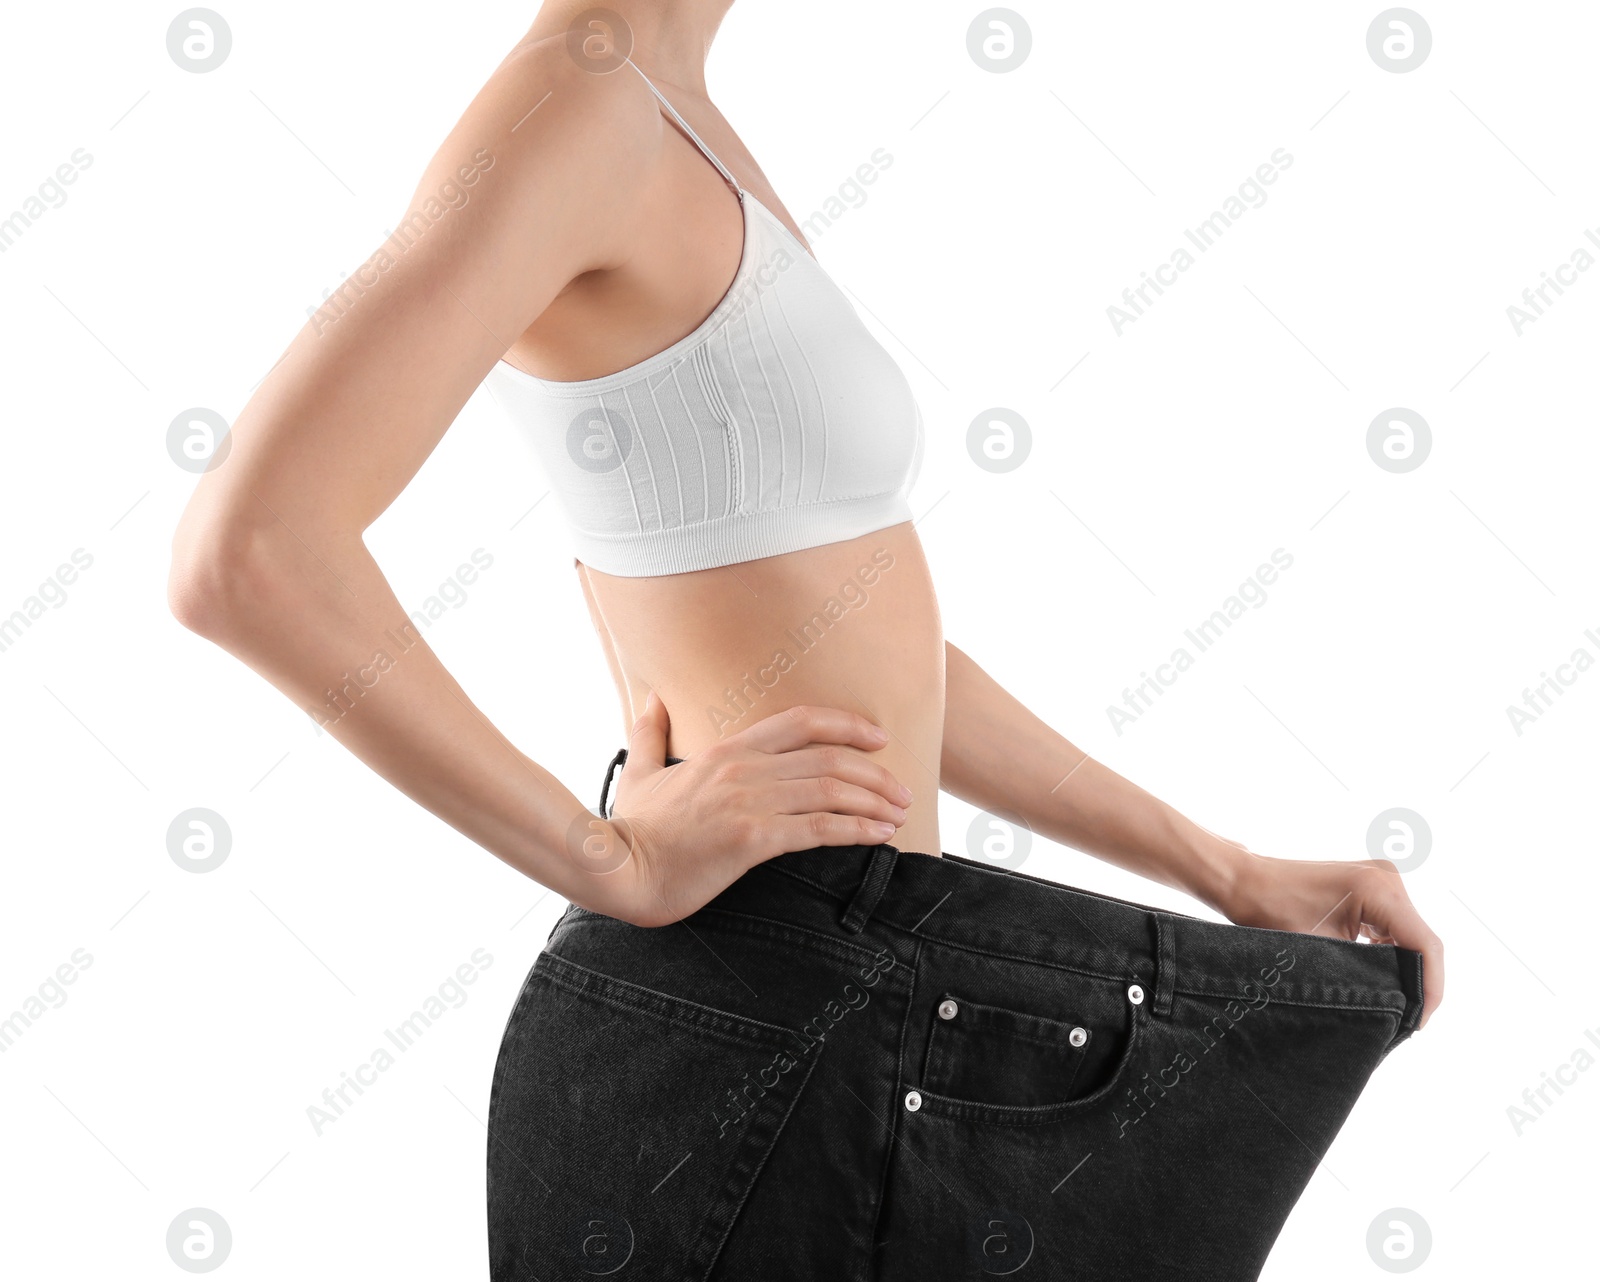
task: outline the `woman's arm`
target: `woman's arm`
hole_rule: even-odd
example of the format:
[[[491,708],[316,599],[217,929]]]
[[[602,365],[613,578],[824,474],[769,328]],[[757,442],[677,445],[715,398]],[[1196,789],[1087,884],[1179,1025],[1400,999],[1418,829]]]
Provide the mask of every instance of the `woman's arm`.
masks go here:
[[[1385,860],[1340,862],[1283,860],[1260,856],[1199,826],[1165,803],[1097,761],[1050,728],[953,644],[946,643],[946,705],[940,788],[982,809],[1024,823],[1030,830],[1187,893],[1239,924],[1395,943],[1424,953],[1424,1023],[1443,995],[1442,945],[1410,902],[1392,862]]]
[[[167,596],[176,618],[241,659],[315,717],[338,741],[409,796],[511,866],[583,906],[647,926],[677,919],[801,831],[804,845],[881,841],[898,811],[886,798],[894,782],[881,767],[850,753],[842,781],[826,769],[796,770],[777,756],[815,742],[877,748],[867,719],[837,710],[798,709],[754,726],[649,792],[626,819],[607,824],[491,724],[419,635],[364,543],[363,534],[409,482],[493,365],[572,279],[624,264],[650,211],[641,193],[659,156],[662,127],[656,106],[625,78],[589,74],[554,39],[524,46],[502,63],[428,165],[400,231],[296,337],[234,423],[226,458],[202,476],[176,530]]]
[[[946,642],[946,704],[940,787],[990,814],[1020,819],[1031,831],[1177,889],[1223,912],[1243,854],[1239,848],[1202,828],[1159,799],[1092,758],[1038,718],[959,648]]]
[[[319,721],[337,740],[422,805],[521,871],[570,896],[586,894],[571,870],[551,858],[583,804],[493,727],[421,638],[363,541],[363,534],[412,478],[497,359],[577,273],[615,261],[634,217],[626,175],[643,158],[619,153],[640,130],[626,127],[623,98],[563,59],[528,50],[512,54],[480,92],[429,163],[397,231],[299,333],[237,417],[224,462],[202,476],[175,532],[168,596],[179,621],[237,656]]]

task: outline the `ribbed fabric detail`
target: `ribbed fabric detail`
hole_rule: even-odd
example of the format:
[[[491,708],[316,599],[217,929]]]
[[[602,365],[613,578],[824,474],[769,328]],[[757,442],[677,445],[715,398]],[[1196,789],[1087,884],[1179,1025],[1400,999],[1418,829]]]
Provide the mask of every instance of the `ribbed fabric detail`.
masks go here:
[[[688,334],[656,354],[613,374],[580,381],[544,381],[499,361],[484,382],[546,472],[567,516],[571,548],[582,562],[605,573],[636,577],[702,570],[849,539],[911,519],[907,495],[921,467],[923,419],[905,375],[863,324],[849,300],[782,222],[736,182],[743,221],[743,251],[733,281],[712,312]]]
[[[913,519],[906,495],[896,492],[874,497],[742,513],[645,539],[569,528],[569,541],[577,557],[586,565],[614,575],[640,577],[678,573],[719,567],[850,539]]]

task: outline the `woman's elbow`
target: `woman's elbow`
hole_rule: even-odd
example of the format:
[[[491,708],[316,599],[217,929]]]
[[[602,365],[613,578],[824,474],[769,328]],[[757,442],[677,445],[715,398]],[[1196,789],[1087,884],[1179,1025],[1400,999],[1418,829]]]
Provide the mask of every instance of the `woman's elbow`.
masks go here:
[[[362,568],[356,563],[367,555],[355,522],[332,518],[317,525],[298,512],[292,530],[280,512],[260,502],[236,503],[225,500],[208,509],[191,503],[174,533],[167,585],[168,609],[188,629],[236,653],[258,648],[263,638],[287,634],[304,626],[309,612],[337,585],[336,596],[355,595],[347,584]]]
[[[202,636],[211,636],[217,629],[222,598],[219,584],[225,577],[211,559],[203,558],[191,549],[179,549],[175,544],[170,562],[166,586],[167,606],[174,618],[186,628]]]
[[[225,516],[202,516],[191,507],[184,515],[173,536],[166,591],[169,611],[183,626],[203,637],[220,642],[232,629],[249,622],[250,612],[262,602],[263,553],[259,531],[243,520]]]
[[[228,553],[200,535],[185,533],[181,525],[174,537],[166,586],[167,606],[174,618],[186,628],[204,637],[215,638],[224,628],[227,615],[235,604],[229,600],[237,578],[237,567],[228,565]]]

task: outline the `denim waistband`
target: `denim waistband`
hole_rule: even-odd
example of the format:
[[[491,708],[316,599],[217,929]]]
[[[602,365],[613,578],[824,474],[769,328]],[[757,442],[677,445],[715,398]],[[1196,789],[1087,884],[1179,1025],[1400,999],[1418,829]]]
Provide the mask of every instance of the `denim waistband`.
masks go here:
[[[736,900],[740,909],[782,918],[785,899],[799,889],[832,902],[840,927],[859,933],[869,921],[905,936],[998,958],[1056,967],[1142,985],[1150,994],[1155,1015],[1168,1014],[1175,993],[1248,1001],[1270,986],[1273,1000],[1302,1005],[1389,1010],[1399,1017],[1396,1041],[1414,1032],[1422,1005],[1422,956],[1411,949],[1212,921],[1128,901],[948,853],[936,858],[886,845],[823,846],[785,854],[757,865],[717,901]],[[601,796],[602,816],[613,772],[627,759],[625,747],[613,758]]]

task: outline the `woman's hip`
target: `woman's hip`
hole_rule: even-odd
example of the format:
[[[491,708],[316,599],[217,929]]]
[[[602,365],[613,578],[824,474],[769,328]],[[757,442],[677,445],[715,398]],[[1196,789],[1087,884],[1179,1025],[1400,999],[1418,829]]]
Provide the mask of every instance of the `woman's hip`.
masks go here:
[[[696,914],[673,926],[645,929],[573,907],[558,921],[509,1018],[494,1079],[489,1136],[490,1228],[497,1278],[522,1277],[517,1260],[567,1261],[576,1277],[630,1260],[629,1277],[922,1277],[960,1255],[993,1273],[993,1252],[1068,1252],[1076,1277],[1107,1277],[1200,1251],[1250,1277],[1377,1063],[1414,1029],[1420,1006],[1420,958],[1404,950],[1202,921],[946,855],[941,860],[859,845],[789,853],[757,866]],[[1161,1170],[1159,1209],[1149,1206],[1151,1169]],[[1187,1174],[1222,1162],[1225,1182]]]

